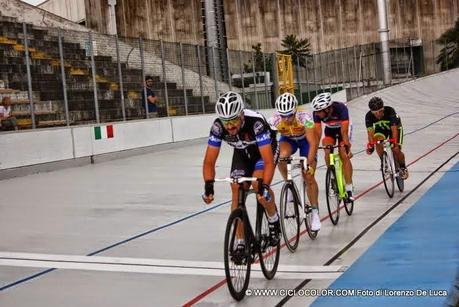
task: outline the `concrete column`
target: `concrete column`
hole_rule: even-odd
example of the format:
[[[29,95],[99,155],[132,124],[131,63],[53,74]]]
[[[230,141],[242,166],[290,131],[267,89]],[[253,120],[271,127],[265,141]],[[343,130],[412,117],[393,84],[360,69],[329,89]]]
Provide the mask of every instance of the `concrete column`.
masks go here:
[[[109,24],[108,26],[109,34],[114,35],[118,34],[117,33],[116,15],[115,10],[116,0],[108,0],[109,8]]]
[[[390,60],[389,37],[389,32],[387,20],[386,0],[378,0],[377,2],[378,6],[379,28],[380,39],[382,48],[383,72],[384,76],[384,84],[388,86],[391,82],[391,64]]]

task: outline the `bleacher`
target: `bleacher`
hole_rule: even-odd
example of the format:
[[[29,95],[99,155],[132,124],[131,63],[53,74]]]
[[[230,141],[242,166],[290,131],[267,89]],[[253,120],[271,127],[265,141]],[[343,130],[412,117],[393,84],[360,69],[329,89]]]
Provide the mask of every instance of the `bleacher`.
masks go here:
[[[64,98],[61,71],[58,37],[49,33],[49,31],[27,24],[28,47],[31,64],[32,94],[35,118],[37,127],[45,127],[66,125]],[[11,96],[12,100],[13,114],[18,120],[19,128],[31,128],[31,120],[30,103],[28,97],[28,85],[26,59],[23,32],[23,25],[10,17],[0,16],[0,79],[6,87],[0,91],[0,97]],[[86,49],[77,42],[72,42],[70,37],[65,36],[63,40],[63,53],[65,72],[70,125],[94,123],[96,119],[91,61]],[[99,54],[94,57],[100,122],[107,122],[123,120],[117,61],[110,56],[104,56]],[[125,104],[126,119],[138,119],[145,118],[144,106],[141,100],[140,92],[143,86],[142,73],[141,69],[128,67],[125,63],[121,63]],[[177,87],[176,83],[169,82],[165,83],[161,81],[159,76],[154,76],[154,90],[160,101],[158,112],[159,116],[186,115],[185,105],[184,90]],[[202,114],[202,105],[204,101],[206,111],[213,111],[213,105],[209,103],[209,97],[193,96],[193,90],[185,89],[188,107],[188,114]],[[165,96],[165,85],[167,89],[167,93],[169,104],[169,113],[166,109]]]

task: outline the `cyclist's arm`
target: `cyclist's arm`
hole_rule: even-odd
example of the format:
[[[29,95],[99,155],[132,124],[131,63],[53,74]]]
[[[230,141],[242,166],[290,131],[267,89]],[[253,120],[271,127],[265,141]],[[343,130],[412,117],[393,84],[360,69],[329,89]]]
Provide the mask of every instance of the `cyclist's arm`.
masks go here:
[[[314,160],[316,156],[318,148],[318,140],[316,136],[316,130],[313,128],[306,128],[305,136],[309,144],[309,150],[307,159],[308,163],[312,163]]]
[[[270,143],[265,145],[259,146],[259,150],[264,163],[263,182],[265,184],[270,185],[273,177],[274,175],[275,167],[273,154],[271,145]]]
[[[220,147],[219,147],[208,145],[207,148],[203,164],[203,175],[204,181],[214,180],[215,176],[215,167],[218,156],[219,155]]]
[[[398,142],[399,138],[399,134],[398,127],[397,125],[391,125],[392,138],[397,142]],[[398,144],[399,143],[394,143],[394,146],[398,146]]]
[[[341,133],[344,144],[350,147],[351,146],[348,133],[349,129],[349,120],[343,120],[341,123]]]
[[[322,127],[320,121],[319,123],[315,123],[315,131],[316,139],[317,143],[320,143],[322,131]]]

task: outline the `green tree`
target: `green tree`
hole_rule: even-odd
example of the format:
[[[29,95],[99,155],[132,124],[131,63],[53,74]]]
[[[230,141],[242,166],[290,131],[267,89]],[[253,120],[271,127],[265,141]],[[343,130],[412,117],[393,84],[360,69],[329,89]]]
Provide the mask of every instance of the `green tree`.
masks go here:
[[[303,39],[298,39],[295,34],[288,35],[282,40],[281,45],[284,49],[278,52],[283,54],[287,54],[292,56],[293,65],[297,65],[299,60],[299,66],[306,67],[308,58],[311,56],[310,51],[310,43],[307,38]]]
[[[457,67],[459,67],[459,18],[455,23],[454,27],[449,29],[440,36],[436,41],[444,46],[440,51],[440,53],[437,57],[437,64],[440,64],[442,71]]]
[[[261,43],[256,44],[258,45],[252,45],[252,49],[254,53],[253,60],[254,58],[255,67],[255,71],[257,72],[264,71],[266,68],[266,71],[271,71],[272,69],[272,59],[271,54],[265,54],[264,57],[264,63],[263,60],[263,54],[262,50]],[[250,59],[248,64],[244,64],[244,71],[245,73],[249,73],[253,72],[252,60]]]

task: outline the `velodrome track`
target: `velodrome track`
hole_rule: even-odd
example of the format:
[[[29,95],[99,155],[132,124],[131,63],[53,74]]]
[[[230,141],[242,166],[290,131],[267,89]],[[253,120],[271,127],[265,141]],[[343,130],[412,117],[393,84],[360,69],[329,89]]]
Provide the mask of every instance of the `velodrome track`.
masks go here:
[[[318,296],[248,296],[238,304],[231,298],[224,281],[223,260],[223,235],[229,211],[229,187],[216,184],[216,201],[208,207],[199,200],[203,189],[201,170],[206,138],[147,150],[144,154],[88,165],[4,180],[0,181],[0,306],[176,306],[180,305],[219,306],[237,305],[250,306],[285,304],[289,306],[306,306],[314,302]],[[445,198],[448,214],[430,221],[429,214],[435,211],[435,203],[425,205],[425,199],[439,199],[435,194],[454,195],[458,188],[439,180],[445,175],[445,182],[458,181],[457,169],[459,142],[459,69],[381,90],[378,94],[401,115],[405,131],[404,147],[410,174],[403,193],[397,192],[392,200],[388,198],[382,185],[377,157],[364,154],[366,139],[364,117],[370,95],[348,102],[353,123],[354,180],[356,200],[354,214],[348,218],[343,210],[338,225],[334,227],[328,219],[323,189],[325,170],[322,166],[317,172],[320,194],[322,228],[315,242],[303,234],[297,252],[293,254],[282,247],[279,270],[274,280],[268,281],[260,277],[259,266],[254,264],[249,289],[327,289],[334,281],[341,288],[364,287],[349,281],[365,277],[384,263],[388,269],[402,269],[389,260],[394,251],[378,248],[380,241],[393,232],[392,228],[408,233],[410,229],[402,226],[389,228],[418,207],[432,206],[422,213],[424,226],[443,237],[453,239],[457,252],[459,228],[451,220],[458,220],[459,209],[456,197]],[[224,144],[217,166],[217,177],[228,176],[231,160],[231,149]],[[450,247],[445,245],[441,248],[430,247],[436,252],[435,267],[459,267],[459,257],[442,257],[441,251]],[[440,295],[436,297],[417,297],[419,305],[441,306],[447,298]],[[364,261],[373,247],[385,256],[381,263]],[[323,306],[335,306],[347,298],[338,298],[334,302],[321,297],[313,304]],[[443,287],[454,282],[455,270],[439,276]],[[422,241],[415,233],[400,243],[400,248],[413,242]],[[387,288],[392,285],[379,270],[375,279]],[[435,281],[421,278],[422,288],[435,288]],[[277,172],[273,184],[274,192],[279,192],[282,183]],[[390,298],[386,297],[370,304],[386,306],[391,304]],[[412,288],[412,284],[404,284],[393,280],[394,289]],[[359,260],[368,264],[363,271],[354,269],[353,262],[360,269]],[[360,297],[362,306],[368,306],[372,297]],[[319,165],[323,165],[323,153],[319,157]]]

